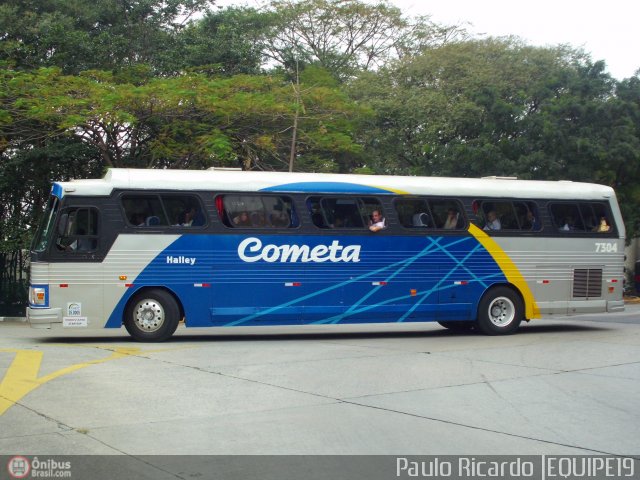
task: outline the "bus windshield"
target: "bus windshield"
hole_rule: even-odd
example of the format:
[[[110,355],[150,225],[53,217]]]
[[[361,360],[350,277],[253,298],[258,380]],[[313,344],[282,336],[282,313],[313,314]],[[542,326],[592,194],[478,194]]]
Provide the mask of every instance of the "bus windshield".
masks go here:
[[[33,240],[32,247],[32,251],[41,252],[45,250],[51,237],[51,233],[54,225],[59,207],[59,199],[53,195],[49,200],[47,208],[36,233]]]

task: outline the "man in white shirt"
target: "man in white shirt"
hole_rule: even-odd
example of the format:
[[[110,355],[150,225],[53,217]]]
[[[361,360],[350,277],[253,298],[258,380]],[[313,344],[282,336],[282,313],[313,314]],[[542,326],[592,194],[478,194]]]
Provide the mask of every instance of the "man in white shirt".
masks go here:
[[[385,220],[382,216],[381,212],[378,210],[374,210],[372,213],[372,220],[370,223],[369,230],[373,232],[377,232],[381,230],[386,228]]]

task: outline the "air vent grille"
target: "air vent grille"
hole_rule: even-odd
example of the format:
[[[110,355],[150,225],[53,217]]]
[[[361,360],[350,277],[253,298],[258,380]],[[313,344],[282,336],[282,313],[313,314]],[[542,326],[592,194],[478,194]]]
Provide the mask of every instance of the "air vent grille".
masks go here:
[[[574,269],[573,288],[573,298],[597,298],[602,296],[602,269],[592,269],[587,268],[583,269]]]

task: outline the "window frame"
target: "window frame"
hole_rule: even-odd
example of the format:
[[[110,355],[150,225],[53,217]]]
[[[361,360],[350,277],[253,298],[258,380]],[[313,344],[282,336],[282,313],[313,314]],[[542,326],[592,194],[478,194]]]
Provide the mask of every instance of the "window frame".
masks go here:
[[[393,199],[392,204],[400,226],[405,232],[442,232],[455,233],[464,232],[468,230],[469,220],[465,210],[464,204],[461,198],[440,196],[435,197],[407,195],[405,196],[398,196]],[[401,221],[401,216],[398,209],[398,203],[406,200],[412,200],[424,202],[426,206],[426,211],[413,213],[413,215],[420,213],[426,213],[429,217],[430,226],[418,226],[414,225],[408,226]],[[433,202],[438,202],[443,203],[448,202],[454,205],[458,213],[459,217],[455,228],[444,228],[447,219],[444,217],[441,222],[436,221],[439,219],[434,212]],[[437,225],[442,222],[442,226]],[[446,210],[453,207],[449,206]]]
[[[580,236],[613,237],[617,237],[617,226],[609,202],[605,201],[591,200],[552,200],[547,203],[547,211],[549,215],[552,227],[556,233],[561,235]],[[564,224],[559,224],[557,220],[558,218],[554,213],[554,207],[565,205],[573,206],[578,213],[582,229],[564,229]],[[605,218],[609,227],[609,231],[597,231],[598,223],[592,227],[589,226],[584,216],[584,209],[588,206],[597,223],[599,221],[595,206],[597,205],[602,208]]]
[[[86,258],[94,258],[101,248],[101,219],[102,215],[100,209],[94,205],[66,205],[59,209],[52,234],[52,240],[50,243],[50,252],[54,257],[79,259]],[[84,210],[94,213],[91,216],[95,215],[95,233],[91,234],[77,234],[78,222],[76,223],[75,230],[76,233],[69,233],[69,229],[72,222],[69,221],[70,211],[78,212]],[[94,242],[90,248],[86,249],[79,248],[80,241],[90,241]],[[74,243],[78,244],[76,248],[66,249]],[[64,232],[59,232],[64,223]]]
[[[484,198],[476,198],[472,200],[472,207],[477,221],[473,223],[485,232],[494,235],[503,233],[507,235],[540,233],[544,231],[544,224],[540,216],[541,209],[539,199],[525,198],[503,198],[488,197]],[[518,204],[522,204],[526,211],[531,211],[537,220],[538,228],[534,230],[532,223],[530,228],[526,228],[524,219],[519,215],[518,208]],[[488,223],[487,219],[488,213],[492,210],[499,214],[498,218],[500,221],[500,230],[484,229]],[[511,218],[511,222],[505,222],[504,218],[506,209],[508,214]],[[508,208],[496,209],[496,204],[504,205],[509,204]],[[485,209],[485,204],[491,204],[493,208]],[[517,228],[509,227],[505,227],[505,225],[512,225],[517,224]]]
[[[318,230],[350,232],[365,232],[369,231],[371,218],[366,206],[365,200],[376,204],[370,211],[380,210],[385,223],[385,227],[376,233],[380,233],[388,230],[389,224],[383,203],[379,198],[373,195],[351,195],[329,194],[319,194],[315,195],[306,195],[305,202],[311,223],[311,227]],[[333,200],[352,200],[358,210],[358,216],[362,221],[363,225],[359,226],[337,227],[332,225],[322,204],[326,200]],[[316,213],[321,213],[324,226],[319,226],[314,222],[313,217]],[[312,209],[312,204],[317,204],[320,208],[320,212],[314,212]]]
[[[188,192],[161,191],[151,192],[124,191],[120,194],[118,200],[120,209],[122,213],[126,226],[141,231],[164,229],[168,229],[172,230],[185,228],[192,229],[205,229],[209,224],[209,220],[208,215],[201,198],[197,193]],[[174,220],[167,210],[165,198],[185,198],[184,205],[196,206],[196,214],[200,213],[203,223],[195,225],[185,225],[174,223],[170,223]],[[151,210],[151,215],[146,215],[141,212],[128,212],[124,202],[131,199],[138,202],[142,199],[151,199],[156,201],[159,207],[160,211]],[[152,224],[145,224],[153,217],[157,217],[161,212],[166,223]],[[138,214],[146,217],[144,225],[138,224],[134,224],[131,220],[133,216]],[[180,218],[175,218],[176,223]]]
[[[214,195],[214,200],[216,207],[217,214],[221,224],[228,230],[274,231],[281,230],[291,231],[300,229],[302,225],[295,201],[291,194],[281,193],[241,192],[221,192]],[[234,225],[234,219],[237,214],[230,215],[225,203],[225,198],[234,196],[239,197],[258,197],[263,208],[262,212],[265,219],[265,225]],[[288,213],[289,219],[289,226],[284,226],[274,225],[267,212],[263,198],[278,198],[282,204],[289,206],[290,212]],[[241,210],[238,215],[243,213]],[[250,215],[248,211],[249,218],[250,220]]]

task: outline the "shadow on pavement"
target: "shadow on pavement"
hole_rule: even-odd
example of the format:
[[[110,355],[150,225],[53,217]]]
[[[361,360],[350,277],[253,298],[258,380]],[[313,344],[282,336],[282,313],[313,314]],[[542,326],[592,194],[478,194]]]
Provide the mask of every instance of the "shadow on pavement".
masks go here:
[[[206,342],[237,342],[260,341],[306,341],[328,340],[387,338],[421,338],[476,337],[478,342],[491,338],[507,338],[512,337],[490,337],[472,331],[466,332],[456,332],[442,328],[432,329],[421,331],[350,331],[346,332],[334,330],[323,332],[316,331],[310,332],[294,331],[298,329],[309,328],[304,326],[291,327],[281,327],[289,331],[263,332],[259,331],[265,327],[242,327],[242,332],[229,332],[235,328],[217,328],[215,333],[208,329],[198,329],[201,333],[192,332],[183,328],[179,328],[175,335],[168,341],[161,344],[172,344]],[[611,330],[613,328],[600,325],[568,323],[549,325],[539,321],[528,324],[523,324],[514,336],[545,333],[557,335],[558,334],[578,332],[598,332]],[[145,345],[145,343],[138,343],[128,336],[59,336],[40,339],[41,343],[59,343],[82,344],[98,343],[103,344],[114,343],[129,343],[137,345]],[[277,330],[279,327],[268,327]],[[334,328],[346,328],[342,326]]]

